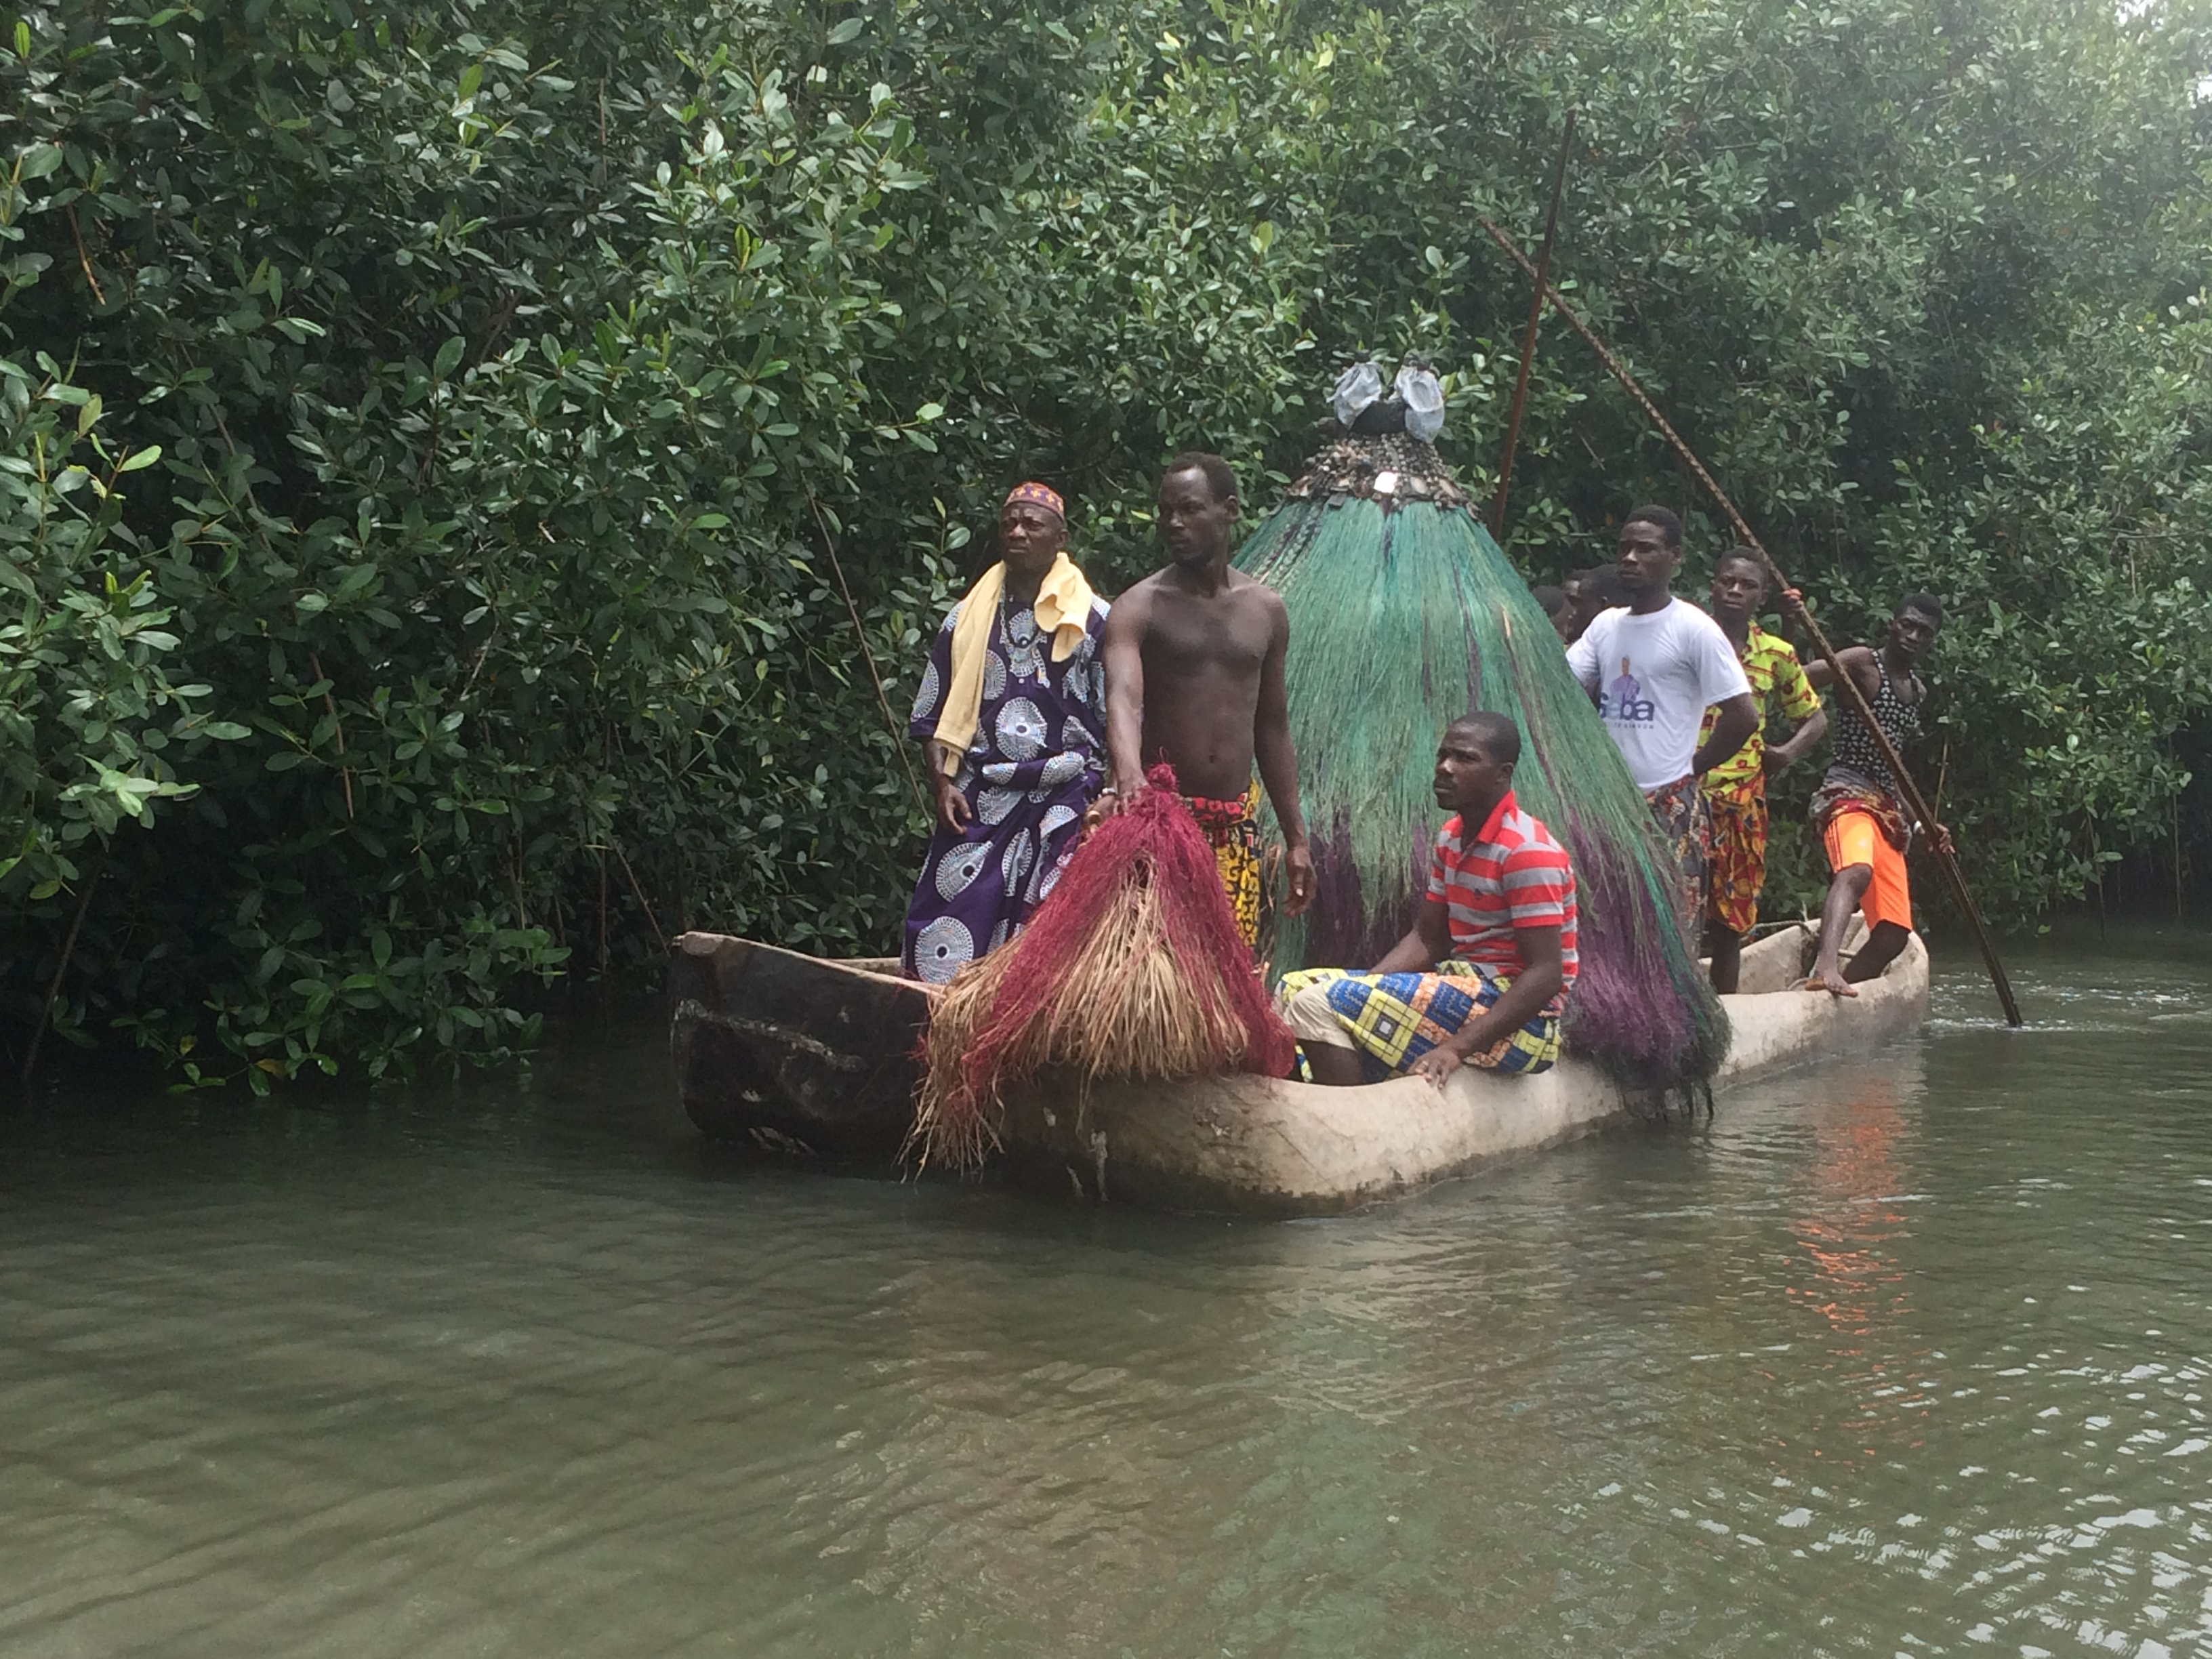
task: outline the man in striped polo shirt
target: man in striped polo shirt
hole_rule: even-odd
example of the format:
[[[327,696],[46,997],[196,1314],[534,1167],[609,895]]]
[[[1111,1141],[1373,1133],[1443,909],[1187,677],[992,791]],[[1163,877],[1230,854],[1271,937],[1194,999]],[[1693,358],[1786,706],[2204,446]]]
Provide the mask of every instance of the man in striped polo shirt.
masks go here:
[[[1522,740],[1516,722],[1499,713],[1477,712],[1452,723],[1439,744],[1434,786],[1437,804],[1453,811],[1434,843],[1428,892],[1407,934],[1369,971],[1316,968],[1285,975],[1280,990],[1284,1016],[1299,1039],[1314,1082],[1352,1085],[1401,1073],[1425,1078],[1438,1087],[1463,1065],[1515,1075],[1547,1070],[1559,1054],[1559,1018],[1577,969],[1575,884],[1569,857],[1540,822],[1519,809],[1510,787]]]

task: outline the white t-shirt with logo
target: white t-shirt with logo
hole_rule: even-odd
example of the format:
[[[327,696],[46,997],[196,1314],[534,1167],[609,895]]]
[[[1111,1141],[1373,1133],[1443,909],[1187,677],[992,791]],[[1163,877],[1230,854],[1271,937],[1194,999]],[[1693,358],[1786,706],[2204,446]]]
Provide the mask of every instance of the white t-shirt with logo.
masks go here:
[[[1674,782],[1690,773],[1704,713],[1708,707],[1750,692],[1749,684],[1734,648],[1719,625],[1698,608],[1677,597],[1663,610],[1641,616],[1625,607],[1602,611],[1569,651],[1568,663],[1584,688],[1597,691],[1599,715],[1616,744],[1638,787],[1649,792]]]

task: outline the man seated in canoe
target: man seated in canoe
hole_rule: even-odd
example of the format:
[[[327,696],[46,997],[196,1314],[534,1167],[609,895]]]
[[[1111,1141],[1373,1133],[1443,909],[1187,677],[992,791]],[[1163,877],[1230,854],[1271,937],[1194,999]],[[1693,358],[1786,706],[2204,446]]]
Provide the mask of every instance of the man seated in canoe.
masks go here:
[[[1917,825],[1876,741],[1855,708],[1846,702],[1832,726],[1832,761],[1810,807],[1831,865],[1833,879],[1823,905],[1818,954],[1806,988],[1855,998],[1854,985],[1877,977],[1904,949],[1911,930],[1911,911],[1905,854]],[[1893,750],[1899,754],[1917,732],[1927,688],[1915,670],[1934,643],[1943,617],[1941,600],[1921,592],[1905,598],[1893,616],[1885,647],[1849,647],[1836,653],[1836,662],[1854,681]],[[1839,963],[1844,933],[1854,911],[1863,912],[1869,931],[1849,965]],[[1833,672],[1825,659],[1806,664],[1807,678],[1818,689],[1833,683]],[[1948,834],[1939,824],[1929,829],[1930,841],[1948,853]],[[1794,622],[1802,615],[1802,601],[1785,594],[1784,609]]]
[[[1022,483],[1006,497],[998,523],[1002,555],[947,616],[935,637],[910,718],[910,734],[926,746],[937,822],[904,926],[901,963],[907,975],[940,984],[963,965],[1008,941],[1054,885],[1104,775],[1106,719],[1103,665],[1098,655],[1109,611],[1065,551],[1066,532],[1063,499],[1042,483]]]
[[[1300,1042],[1316,1083],[1351,1086],[1401,1073],[1424,1077],[1438,1087],[1463,1065],[1507,1074],[1540,1073],[1557,1061],[1565,999],[1576,975],[1577,898],[1569,856],[1541,823],[1519,808],[1510,787],[1522,737],[1511,718],[1486,710],[1465,715],[1446,729],[1438,750],[1433,791],[1439,805],[1453,811],[1434,842],[1427,892],[1408,933],[1367,972],[1319,968],[1287,974],[1281,984],[1282,1012]]]
[[[1158,525],[1172,562],[1121,595],[1103,636],[1113,780],[1101,806],[1112,812],[1143,787],[1147,768],[1164,759],[1173,769],[1183,799],[1215,849],[1218,868],[1244,942],[1256,944],[1262,899],[1255,761],[1283,834],[1289,891],[1285,915],[1301,915],[1314,894],[1315,872],[1299,803],[1297,759],[1289,729],[1285,673],[1290,622],[1282,599],[1272,588],[1230,567],[1231,537],[1240,510],[1233,472],[1219,456],[1191,453],[1170,460],[1158,489]]]

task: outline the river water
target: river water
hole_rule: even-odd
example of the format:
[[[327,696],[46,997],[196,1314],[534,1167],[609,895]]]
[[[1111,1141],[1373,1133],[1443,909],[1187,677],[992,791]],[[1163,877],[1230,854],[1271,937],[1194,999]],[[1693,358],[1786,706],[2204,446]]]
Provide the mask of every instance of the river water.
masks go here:
[[[68,1089],[0,1120],[0,1644],[8,1659],[99,1656],[1190,1655],[2212,1655],[2212,944],[2171,929],[2039,947],[2014,968],[2032,1029],[2004,1033],[1978,979],[1947,973],[1924,1040],[1729,1094],[1711,1123],[1608,1133],[1358,1217],[1278,1225],[1083,1210],[989,1188],[897,1185],[744,1167],[699,1145],[677,1111],[653,1033],[574,1044],[534,1075],[319,1110]]]

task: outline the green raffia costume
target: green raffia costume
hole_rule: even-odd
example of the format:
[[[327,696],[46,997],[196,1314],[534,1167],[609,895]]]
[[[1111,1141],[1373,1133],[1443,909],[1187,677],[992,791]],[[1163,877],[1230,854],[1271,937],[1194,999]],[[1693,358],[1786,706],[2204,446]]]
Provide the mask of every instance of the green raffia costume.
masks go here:
[[[1647,806],[1567,662],[1551,623],[1482,525],[1431,444],[1399,430],[1364,435],[1357,430],[1331,440],[1238,553],[1237,566],[1281,592],[1292,628],[1286,668],[1290,714],[1319,886],[1308,916],[1279,923],[1273,966],[1363,966],[1376,960],[1409,926],[1439,814],[1431,792],[1437,742],[1449,720],[1474,708],[1502,711],[1520,723],[1525,744],[1513,781],[1516,798],[1562,841],[1574,862],[1581,913],[1580,972],[1566,1009],[1567,1045],[1626,1084],[1655,1088],[1688,1086],[1710,1078],[1728,1049],[1727,1018],[1677,924],[1679,879]]]

